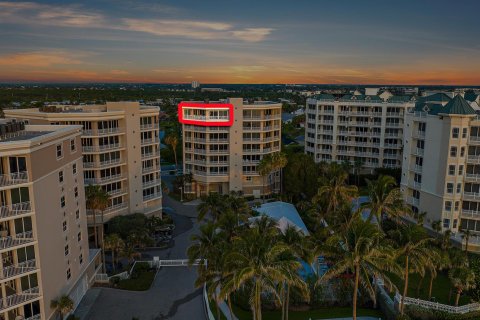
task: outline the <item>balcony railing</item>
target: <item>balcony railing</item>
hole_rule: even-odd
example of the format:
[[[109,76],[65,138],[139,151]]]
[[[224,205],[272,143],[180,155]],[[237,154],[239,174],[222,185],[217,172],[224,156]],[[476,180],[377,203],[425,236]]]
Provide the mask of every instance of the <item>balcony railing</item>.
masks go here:
[[[471,199],[476,200],[480,199],[480,193],[472,192],[464,192],[463,195],[464,199]]]
[[[462,210],[461,213],[462,213],[461,217],[463,218],[467,218],[480,219],[480,211],[468,210]]]
[[[13,237],[9,236],[0,238],[0,249],[5,249],[10,248],[28,243],[35,241],[34,237],[33,239],[33,234],[32,230],[27,232],[17,234]]]
[[[91,185],[100,184],[108,182],[125,178],[126,177],[122,174],[115,174],[117,175],[112,175],[99,178],[88,178],[84,179],[84,184],[87,185]]]
[[[29,289],[16,294],[10,295],[4,298],[0,299],[0,310],[2,310],[13,307],[38,298],[40,297],[39,289],[38,287],[34,287],[34,288]]]
[[[4,279],[10,278],[19,275],[33,271],[37,269],[36,263],[36,259],[32,259],[27,261],[5,267],[3,269],[0,275],[1,278]]]
[[[100,152],[109,150],[118,149],[122,147],[120,143],[113,143],[115,144],[110,144],[95,146],[82,146],[82,150],[87,153],[90,152]]]
[[[157,171],[160,171],[160,168],[156,166],[150,166],[148,167],[143,167],[142,169],[142,173],[149,173]]]
[[[152,179],[154,180],[147,181],[142,183],[143,188],[153,186],[158,185],[162,182],[161,181],[160,179]]]
[[[153,123],[148,123],[150,124],[142,124],[141,123],[140,128],[142,131],[146,130],[150,130],[158,128],[158,125]]]
[[[160,150],[158,150],[156,151],[150,152],[142,154],[142,159],[150,158],[155,157],[161,156],[160,155]]]
[[[115,134],[123,133],[123,131],[122,129],[117,127],[118,128],[114,128],[94,129],[89,129],[83,130],[83,136],[99,136]]]
[[[467,161],[473,163],[480,163],[480,155],[468,155],[467,157]]]
[[[143,196],[143,200],[146,201],[158,198],[160,198],[162,194],[160,193],[156,193],[152,194]]]
[[[480,174],[476,174],[466,173],[465,178],[467,179],[465,180],[474,181],[480,181]]]
[[[4,219],[32,212],[31,203],[28,201],[24,202],[9,205],[3,206],[0,207],[0,219]]]
[[[4,174],[0,175],[0,187],[13,185],[23,183],[27,183],[29,180],[28,173],[27,171],[23,171],[21,172],[17,172],[6,174]]]
[[[141,141],[141,145],[145,145],[159,143],[159,139],[157,138],[150,138],[146,139],[142,139]]]

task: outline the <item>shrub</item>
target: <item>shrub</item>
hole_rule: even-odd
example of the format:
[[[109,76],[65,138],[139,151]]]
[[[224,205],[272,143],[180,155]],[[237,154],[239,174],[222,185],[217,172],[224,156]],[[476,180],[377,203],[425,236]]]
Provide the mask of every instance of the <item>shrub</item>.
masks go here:
[[[111,277],[109,281],[110,283],[111,284],[115,286],[119,283],[120,279],[119,277],[115,276],[113,277]]]

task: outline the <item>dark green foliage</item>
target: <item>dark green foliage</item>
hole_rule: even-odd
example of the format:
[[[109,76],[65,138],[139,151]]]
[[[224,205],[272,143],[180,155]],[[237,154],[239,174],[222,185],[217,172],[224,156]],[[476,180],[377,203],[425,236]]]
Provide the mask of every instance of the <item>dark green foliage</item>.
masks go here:
[[[304,199],[311,199],[316,193],[319,185],[318,182],[319,168],[310,155],[302,153],[288,154],[288,163],[284,170],[284,178],[285,192],[293,197],[295,202]]]
[[[464,314],[454,314],[441,311],[423,308],[421,307],[408,305],[406,308],[406,313],[410,320],[476,320],[480,319],[480,312],[472,312]]]
[[[470,254],[469,257],[469,266],[474,272],[476,276],[476,285],[475,289],[473,289],[469,291],[469,295],[476,301],[480,301],[480,256],[476,254]]]

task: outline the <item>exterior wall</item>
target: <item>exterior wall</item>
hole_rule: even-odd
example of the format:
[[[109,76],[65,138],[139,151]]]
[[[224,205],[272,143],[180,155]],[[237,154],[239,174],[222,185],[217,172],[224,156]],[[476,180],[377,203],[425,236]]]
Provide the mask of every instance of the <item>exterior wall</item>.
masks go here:
[[[194,181],[189,191],[199,195],[214,192],[227,193],[231,191],[240,191],[247,195],[259,196],[264,193],[271,193],[273,188],[278,188],[279,177],[274,172],[272,182],[275,186],[263,188],[263,178],[256,172],[256,167],[264,155],[280,151],[281,127],[281,105],[272,103],[245,104],[242,98],[229,98],[226,102],[233,105],[233,121],[231,126],[208,126],[208,119],[205,126],[183,123],[183,143],[184,173],[192,172]],[[212,148],[216,145],[228,145],[227,149],[218,151]],[[216,139],[217,134],[224,136],[226,138]],[[221,161],[214,160],[217,156],[222,157]],[[179,113],[183,116],[181,109]]]
[[[111,205],[104,213],[105,222],[116,216],[131,213],[157,214],[161,215],[162,197],[161,191],[159,135],[159,109],[155,107],[140,106],[138,102],[109,102],[105,105],[75,106],[57,106],[63,112],[42,112],[37,109],[27,109],[5,110],[7,118],[27,119],[31,124],[82,124],[84,128],[82,140],[85,170],[89,173],[93,172],[93,177],[85,177],[85,184],[101,184],[111,195]],[[103,121],[113,121],[119,124],[112,129],[102,129],[99,124]],[[106,157],[112,152],[120,152],[120,159],[115,161],[105,161],[100,157]],[[118,139],[118,144],[100,145],[100,139]],[[105,176],[101,172],[107,170],[120,170],[120,175]],[[154,138],[147,142],[141,139],[141,135],[149,131]],[[150,146],[154,150],[144,157],[141,152],[143,146]],[[147,173],[154,174],[156,178],[143,184],[143,178]],[[144,125],[140,123],[143,118],[152,118],[151,125]],[[155,164],[146,169],[141,166],[148,161]],[[93,215],[89,215],[88,224],[93,225]],[[113,188],[113,184],[121,186],[111,191],[106,188]],[[145,188],[150,192],[148,196],[144,196]],[[156,191],[151,193],[152,187]]]
[[[373,172],[374,168],[384,167],[401,168],[403,127],[404,115],[407,109],[414,106],[413,102],[404,103],[341,100],[325,100],[307,99],[305,135],[306,144],[305,151],[313,156],[316,162],[325,161],[329,162],[333,161],[338,162],[348,161],[352,163],[359,160],[363,163],[362,168],[364,172]]]

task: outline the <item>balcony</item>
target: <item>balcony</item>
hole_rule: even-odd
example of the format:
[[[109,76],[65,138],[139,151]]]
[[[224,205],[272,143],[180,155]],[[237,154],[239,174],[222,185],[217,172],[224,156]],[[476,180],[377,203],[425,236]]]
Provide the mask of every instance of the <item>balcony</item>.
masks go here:
[[[480,136],[470,136],[469,139],[469,144],[475,145],[479,145],[480,143]]]
[[[119,188],[121,189],[117,189],[109,191],[108,190],[108,194],[111,196],[116,196],[121,194],[125,194],[128,193],[127,189],[123,188]]]
[[[411,205],[418,206],[419,206],[419,199],[412,197],[409,198],[409,202]]]
[[[466,181],[472,181],[476,182],[480,181],[480,174],[478,174],[466,173],[465,178]]]
[[[414,154],[414,155],[419,156],[424,156],[424,149],[420,148],[416,148]]]
[[[262,129],[262,127],[258,126],[254,127],[243,127],[243,130],[246,131],[261,131]]]
[[[143,189],[144,188],[152,186],[160,185],[161,184],[161,180],[159,179],[154,179],[152,180],[143,182],[142,185]]]
[[[144,145],[155,144],[160,142],[161,141],[157,138],[150,138],[146,139],[142,139],[141,141],[141,145],[143,146]]]
[[[472,192],[464,192],[463,195],[463,199],[470,200],[480,200],[480,193]]]
[[[0,299],[0,311],[14,307],[18,305],[23,304],[27,302],[32,301],[39,298],[40,296],[39,290],[38,286],[33,288],[29,289],[16,294],[10,295],[4,298]]]
[[[480,219],[480,211],[468,210],[462,210],[461,213],[461,218],[467,218],[476,219]]]
[[[476,164],[480,163],[480,155],[468,155],[467,158],[467,162],[472,163],[476,163]]]
[[[416,131],[413,133],[413,137],[417,139],[425,139],[425,131]]]
[[[84,184],[87,185],[94,185],[101,184],[105,183],[122,179],[127,178],[122,174],[115,174],[117,175],[112,175],[99,178],[88,178],[84,179]]]
[[[122,160],[119,158],[117,159],[112,159],[107,161],[97,162],[83,162],[84,168],[100,168],[109,167],[121,164],[124,164]]]
[[[83,130],[83,136],[103,136],[108,135],[123,134],[124,132],[122,129],[117,127],[118,128],[114,128],[94,129],[89,129]]]
[[[410,168],[410,170],[415,172],[418,173],[422,173],[422,166],[418,165],[414,164],[416,165],[411,165]]]
[[[17,172],[6,174],[4,174],[0,175],[0,187],[8,186],[18,184],[24,183],[28,183],[29,181],[28,173],[27,171],[23,171],[21,172]]]
[[[386,127],[399,127],[403,126],[403,124],[395,122],[386,122]]]
[[[142,159],[156,158],[160,156],[160,150],[158,150],[156,151],[150,152],[142,154]]]
[[[32,230],[27,232],[21,233],[15,235],[15,237],[9,236],[0,238],[0,250],[9,249],[18,246],[22,245],[35,241]]]
[[[116,143],[112,144],[103,145],[95,146],[82,146],[82,149],[84,153],[101,152],[122,148],[122,145],[119,143]]]
[[[155,193],[153,194],[143,196],[143,201],[147,201],[159,198],[163,195],[160,193]]]
[[[155,172],[159,172],[160,170],[160,168],[154,165],[154,166],[143,167],[142,170],[142,174],[150,173]]]
[[[35,258],[27,261],[12,265],[3,268],[2,272],[0,274],[0,278],[3,280],[10,278],[27,273],[34,271],[37,269],[36,262]]]
[[[150,123],[148,124],[141,124],[140,127],[141,131],[145,131],[149,130],[158,129],[158,124]]]
[[[18,203],[9,205],[1,206],[0,209],[0,220],[8,219],[14,217],[30,213],[32,212],[31,204],[28,200],[27,202]]]

